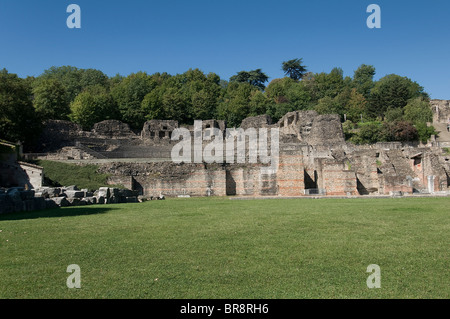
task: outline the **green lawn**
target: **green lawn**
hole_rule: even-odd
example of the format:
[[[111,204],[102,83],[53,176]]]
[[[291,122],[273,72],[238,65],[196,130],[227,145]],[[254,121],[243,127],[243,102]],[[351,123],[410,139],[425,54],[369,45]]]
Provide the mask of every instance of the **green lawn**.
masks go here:
[[[86,188],[94,191],[101,187],[107,185],[108,174],[104,174],[98,173],[98,165],[79,165],[53,161],[43,160],[31,161],[33,163],[43,167],[45,175],[45,184],[51,186],[67,186],[76,185],[80,189]],[[123,185],[115,185],[109,187],[118,187],[123,188]]]
[[[450,298],[449,253],[450,215],[448,198],[277,200],[234,201],[227,198],[192,198],[140,203],[67,208],[37,212],[0,216],[0,298],[211,298],[215,299],[256,298],[279,299],[296,298]],[[366,270],[371,263],[381,266],[381,289],[369,289],[365,283],[369,275]],[[71,263],[81,267],[81,289],[68,289],[65,282],[70,274],[65,271]]]

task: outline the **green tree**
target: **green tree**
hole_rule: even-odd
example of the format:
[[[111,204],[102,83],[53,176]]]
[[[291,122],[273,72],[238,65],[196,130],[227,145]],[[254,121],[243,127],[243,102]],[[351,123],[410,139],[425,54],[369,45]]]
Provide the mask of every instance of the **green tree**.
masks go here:
[[[264,73],[263,73],[261,69],[255,69],[257,70],[247,71],[241,71],[239,72],[235,75],[230,78],[230,82],[233,82],[248,83],[260,89],[260,90],[264,90],[265,88],[265,83],[269,80],[268,76]]]
[[[81,69],[80,71],[79,69],[80,77],[80,84],[82,89],[85,89],[94,86],[100,86],[106,88],[108,88],[108,83],[109,79],[107,75],[105,75],[102,71],[94,69]]]
[[[352,87],[356,88],[357,92],[361,94],[366,98],[368,98],[370,94],[370,90],[373,88],[374,84],[373,78],[374,78],[376,72],[374,66],[362,64],[354,73],[352,83]]]
[[[432,135],[435,135],[435,137],[438,133],[434,127],[432,126],[428,126],[426,123],[422,122],[418,122],[420,123],[416,123],[415,126],[416,127],[419,140],[423,143],[425,143],[430,139]]]
[[[388,122],[394,122],[403,121],[404,119],[404,113],[403,108],[389,108],[385,113],[385,121]]]
[[[32,92],[34,96],[33,104],[37,112],[42,119],[67,120],[70,113],[70,107],[67,101],[67,94],[62,84],[57,79],[44,79],[36,82]]]
[[[298,82],[290,78],[286,77],[285,78],[272,80],[266,88],[265,93],[269,101],[270,108],[267,113],[276,121],[287,113],[292,111],[309,109],[311,105],[311,96],[309,92],[305,87],[302,82]]]
[[[335,68],[329,73],[307,74],[300,83],[306,90],[309,94],[311,98],[311,101],[313,104],[318,102],[321,98],[327,97],[334,98],[344,90],[349,83],[349,79],[343,77],[343,70],[340,68]]]
[[[343,112],[342,106],[337,100],[332,98],[328,96],[323,97],[325,98],[320,99],[318,103],[315,107],[315,110],[320,114],[342,114]]]
[[[144,72],[137,72],[129,75],[111,89],[111,93],[118,106],[122,120],[134,128],[142,128],[145,121],[145,114],[142,108],[142,102],[147,94],[151,92],[155,88],[157,84],[153,78]]]
[[[72,121],[81,125],[84,129],[88,130],[92,128],[94,124],[105,120],[116,119],[120,118],[119,110],[112,96],[102,86],[93,86],[80,93],[71,104],[71,112],[70,117]]]
[[[192,94],[191,100],[192,104],[192,119],[197,120],[204,120],[213,118],[214,114],[217,104],[217,97],[212,94],[206,89],[202,89]]]
[[[428,96],[420,85],[406,77],[402,77],[398,75],[390,74],[377,81],[371,91],[369,102],[369,113],[374,117],[384,118],[385,113],[388,109],[403,108],[405,107],[410,99],[419,97],[428,98]]]
[[[303,77],[307,72],[306,66],[302,65],[303,62],[301,58],[299,59],[293,59],[282,63],[282,69],[285,73],[290,78],[296,81],[301,80]]]
[[[223,100],[219,105],[218,111],[218,115],[219,119],[226,120],[229,125],[232,126],[237,127],[241,124],[242,120],[249,116],[250,112],[250,100],[253,92],[257,89],[249,83],[231,82],[228,87],[227,91]]]
[[[39,132],[41,125],[31,101],[31,88],[28,82],[20,78],[15,74],[8,73],[5,68],[0,71],[0,139],[7,140],[13,142],[21,141],[27,144],[32,142]]]
[[[356,144],[374,144],[382,140],[382,134],[383,124],[380,122],[367,122],[363,123],[359,123],[356,131],[350,141]]]
[[[270,101],[266,96],[265,94],[258,90],[259,91],[255,91],[251,92],[251,94],[249,102],[249,111],[248,116],[256,116],[266,114],[270,108]]]
[[[405,142],[412,141],[417,141],[419,137],[418,132],[411,122],[405,121],[397,121],[395,122],[385,122],[384,121],[380,139],[388,142],[397,141]]]
[[[54,66],[42,72],[44,73],[35,80],[37,81],[53,79],[60,82],[66,91],[67,106],[74,100],[77,95],[85,89],[91,86],[95,86],[99,85],[108,88],[109,84],[109,79],[103,72],[93,69],[78,69],[77,67],[69,66],[64,66],[58,67]]]
[[[165,88],[161,87],[157,87],[145,96],[141,104],[141,107],[145,116],[146,120],[153,120],[155,119],[162,120],[167,118],[165,110],[163,104],[162,99],[164,92]]]
[[[404,109],[405,119],[415,124],[418,123],[423,123],[432,122],[433,118],[433,114],[430,105],[429,100],[419,97],[408,101],[408,103]]]
[[[361,117],[366,118],[367,108],[368,103],[364,96],[360,93],[355,88],[350,91],[350,95],[348,100],[346,104],[345,113],[347,115],[347,119],[355,123],[359,122],[361,119]]]
[[[189,109],[188,103],[186,98],[183,92],[176,88],[172,87],[167,89],[164,93],[162,97],[162,103],[164,111],[166,115],[167,119],[174,120],[184,123],[187,121],[188,117],[186,110]]]

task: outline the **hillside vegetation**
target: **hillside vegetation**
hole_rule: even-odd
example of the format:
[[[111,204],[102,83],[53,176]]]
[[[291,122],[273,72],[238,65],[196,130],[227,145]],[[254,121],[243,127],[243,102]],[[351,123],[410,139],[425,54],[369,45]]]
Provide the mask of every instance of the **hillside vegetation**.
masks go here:
[[[357,144],[385,141],[426,141],[435,131],[425,123],[432,121],[432,113],[429,104],[429,97],[422,86],[409,78],[391,73],[375,81],[375,67],[363,64],[355,70],[353,76],[344,76],[343,69],[335,68],[328,73],[308,71],[301,58],[282,62],[281,67],[287,76],[269,81],[269,77],[260,69],[238,72],[228,80],[221,79],[215,72],[206,74],[198,69],[191,69],[181,74],[153,73],[139,72],[123,76],[108,77],[101,71],[93,69],[79,69],[72,66],[52,67],[37,77],[20,78],[4,69],[0,71],[0,137],[11,141],[24,140],[28,146],[38,134],[43,122],[48,119],[73,121],[87,130],[91,129],[94,123],[110,119],[121,120],[136,129],[141,129],[145,121],[155,119],[177,120],[182,124],[191,124],[195,120],[217,119],[227,121],[228,126],[238,126],[245,117],[268,114],[276,121],[290,111],[303,110],[315,110],[321,114],[339,114],[343,122],[347,138]]]

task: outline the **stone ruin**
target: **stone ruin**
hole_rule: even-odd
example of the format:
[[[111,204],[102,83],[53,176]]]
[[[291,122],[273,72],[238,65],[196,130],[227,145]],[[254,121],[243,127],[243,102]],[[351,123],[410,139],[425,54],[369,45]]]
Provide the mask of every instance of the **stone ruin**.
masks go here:
[[[431,103],[431,107],[433,114],[433,122],[436,123],[447,123],[450,119],[450,101],[446,100],[431,100],[430,105]]]
[[[368,195],[383,196],[414,194],[448,194],[450,182],[450,155],[442,148],[443,142],[433,142],[423,145],[419,143],[383,143],[356,146],[345,141],[339,115],[320,115],[313,111],[296,111],[288,113],[275,124],[268,115],[252,117],[242,120],[241,129],[278,128],[280,132],[280,150],[277,170],[272,174],[261,174],[262,164],[237,163],[188,163],[176,164],[171,160],[170,152],[177,141],[170,140],[173,130],[180,127],[177,121],[154,120],[146,122],[141,132],[134,132],[125,124],[115,121],[106,121],[96,124],[92,131],[82,131],[76,124],[60,121],[49,121],[43,135],[40,151],[47,154],[28,154],[32,157],[57,158],[61,160],[76,160],[80,164],[87,159],[98,164],[101,172],[110,174],[110,184],[121,184],[140,195],[155,196],[162,194],[169,196],[360,196]],[[209,128],[218,128],[224,133],[228,127],[224,121],[210,120],[201,122],[205,138]],[[434,102],[431,107],[438,105],[440,119],[450,105],[448,101]],[[184,126],[194,134],[193,126]]]
[[[171,140],[171,135],[174,130],[178,128],[178,122],[171,120],[152,120],[146,122],[143,127],[141,134],[141,139],[160,140]]]
[[[63,207],[78,206],[125,203],[139,203],[147,200],[147,198],[138,195],[136,191],[125,189],[102,187],[92,193],[87,189],[80,190],[75,186],[68,187],[40,187],[36,189],[28,190],[22,187],[15,187],[7,189],[0,189],[0,215],[10,213],[27,212],[54,208]]]

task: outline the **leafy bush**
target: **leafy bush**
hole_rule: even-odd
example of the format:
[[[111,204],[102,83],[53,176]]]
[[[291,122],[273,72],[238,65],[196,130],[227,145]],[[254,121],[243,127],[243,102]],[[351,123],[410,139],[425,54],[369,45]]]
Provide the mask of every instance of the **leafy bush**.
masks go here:
[[[384,122],[380,137],[381,140],[389,142],[400,141],[400,142],[415,141],[417,140],[419,135],[417,130],[411,122],[405,121],[397,121],[395,122]]]
[[[376,121],[374,122],[359,123],[357,132],[351,137],[350,141],[355,144],[374,144],[381,140],[382,127],[382,123]]]
[[[438,133],[433,126],[427,126],[427,124],[423,123],[417,123],[415,126],[418,132],[418,136],[420,141],[424,143],[425,143],[430,139],[432,135],[437,135]]]

